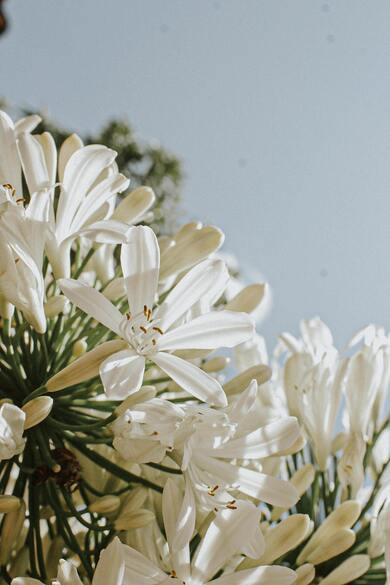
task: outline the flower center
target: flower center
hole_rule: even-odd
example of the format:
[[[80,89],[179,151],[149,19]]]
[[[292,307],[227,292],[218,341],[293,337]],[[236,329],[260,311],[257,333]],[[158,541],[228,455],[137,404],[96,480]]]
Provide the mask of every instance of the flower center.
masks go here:
[[[123,337],[136,352],[140,355],[146,355],[155,352],[158,338],[160,336],[164,333],[159,326],[160,319],[153,319],[153,314],[151,309],[144,305],[143,311],[133,316],[131,313],[127,313],[120,324],[120,329]]]

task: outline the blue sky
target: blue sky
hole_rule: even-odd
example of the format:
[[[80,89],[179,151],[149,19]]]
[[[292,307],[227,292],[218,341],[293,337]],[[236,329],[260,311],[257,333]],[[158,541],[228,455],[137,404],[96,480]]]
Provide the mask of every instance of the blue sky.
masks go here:
[[[299,319],[319,314],[330,326],[340,344],[360,326],[372,321],[390,327],[390,77],[390,5],[387,1],[247,0],[163,0],[92,0],[57,2],[52,0],[6,1],[11,26],[8,34],[0,39],[0,94],[15,104],[48,109],[54,119],[74,130],[93,131],[112,116],[128,116],[142,138],[157,138],[182,158],[186,174],[182,200],[187,216],[218,224],[226,233],[226,249],[235,253],[248,272],[259,271],[266,276],[274,291],[274,309],[262,329],[269,339],[284,329],[296,331]]]

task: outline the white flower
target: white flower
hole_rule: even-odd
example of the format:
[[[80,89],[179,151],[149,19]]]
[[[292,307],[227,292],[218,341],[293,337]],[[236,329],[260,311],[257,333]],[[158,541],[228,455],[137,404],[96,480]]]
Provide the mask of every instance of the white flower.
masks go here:
[[[132,227],[129,232],[127,244],[122,245],[121,260],[130,311],[125,316],[100,292],[75,280],[65,279],[58,281],[65,295],[81,309],[121,337],[129,346],[125,349],[112,355],[101,364],[100,373],[107,396],[114,398],[123,398],[139,389],[143,380],[146,359],[152,361],[185,390],[201,400],[222,406],[226,405],[226,397],[219,382],[196,366],[169,352],[184,349],[214,349],[218,347],[232,347],[253,336],[253,322],[247,314],[224,311],[210,312],[181,325],[177,324],[202,297],[216,292],[221,294],[228,278],[225,266],[221,261],[204,261],[187,273],[167,296],[162,305],[153,311],[159,275],[159,246],[155,235],[149,227]]]
[[[7,195],[3,198],[4,202],[0,211],[0,294],[23,312],[24,316],[38,332],[43,333],[46,329],[46,317],[44,311],[44,296],[45,292],[42,271],[43,257],[48,215],[48,207],[36,205],[36,201],[31,201],[26,208],[16,202],[14,192],[11,187],[6,187]]]
[[[233,573],[229,570],[226,574],[214,579],[214,575],[228,566],[234,556],[244,554],[251,558],[259,558],[264,550],[264,540],[259,526],[261,513],[251,502],[237,501],[234,509],[226,509],[219,511],[211,522],[191,561],[189,546],[195,528],[195,501],[191,490],[187,485],[183,499],[177,484],[172,480],[168,480],[163,491],[163,518],[167,544],[159,548],[160,554],[155,554],[157,543],[163,537],[147,540],[140,538],[139,542],[142,546],[142,553],[132,548],[126,548],[126,585],[161,584],[167,585],[171,584],[202,585],[260,585],[264,584],[287,585],[294,582],[296,578],[295,572],[287,568],[278,566],[269,567],[265,566]]]
[[[234,494],[238,492],[274,505],[289,508],[295,504],[298,498],[298,494],[294,486],[288,482],[263,473],[248,466],[248,462],[252,462],[273,456],[291,447],[300,436],[300,430],[296,419],[292,417],[276,420],[259,428],[258,419],[257,384],[254,380],[234,404],[222,411],[205,408],[188,407],[188,413],[175,437],[175,448],[171,456],[177,461],[181,459],[181,465],[187,480],[191,483],[202,506],[207,509],[218,507],[235,507]],[[240,464],[245,459],[246,465]]]
[[[22,410],[13,404],[5,403],[0,408],[0,461],[6,459],[10,459],[23,451],[25,443],[25,439],[23,439],[24,424],[26,415]]]
[[[70,275],[70,251],[73,240],[81,235],[102,243],[117,243],[125,240],[128,225],[107,218],[114,211],[116,194],[127,188],[129,180],[118,172],[115,162],[116,152],[102,145],[92,145],[84,146],[80,138],[74,134],[68,137],[60,148],[58,162],[58,176],[61,187],[56,213],[54,209],[54,189],[56,184],[57,164],[57,153],[55,144],[51,135],[46,132],[41,135],[21,134],[18,141],[18,147],[26,180],[31,198],[49,199],[51,204],[50,215],[50,232],[46,246],[48,256],[56,278]]]

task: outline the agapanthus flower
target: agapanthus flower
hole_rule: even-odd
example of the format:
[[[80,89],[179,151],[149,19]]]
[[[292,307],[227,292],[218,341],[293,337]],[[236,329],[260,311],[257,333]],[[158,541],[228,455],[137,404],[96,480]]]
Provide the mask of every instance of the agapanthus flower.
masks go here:
[[[253,322],[247,314],[228,311],[209,312],[187,322],[179,323],[194,305],[212,292],[218,297],[223,291],[228,277],[224,264],[217,260],[207,260],[190,270],[169,293],[161,305],[154,309],[158,283],[160,259],[157,237],[149,227],[134,227],[128,233],[128,243],[121,245],[121,263],[130,310],[124,315],[101,293],[95,289],[75,280],[63,279],[58,281],[64,294],[80,308],[119,336],[124,342],[123,349],[104,360],[100,367],[100,374],[107,396],[113,398],[123,398],[139,389],[142,383],[147,359],[151,361],[189,393],[203,401],[222,406],[226,405],[226,398],[219,382],[190,362],[174,355],[173,351],[185,349],[214,349],[218,347],[231,347],[253,336]]]
[[[26,417],[24,411],[12,404],[5,403],[0,406],[0,461],[7,460],[22,452],[25,445],[25,440],[23,437],[25,417]]]

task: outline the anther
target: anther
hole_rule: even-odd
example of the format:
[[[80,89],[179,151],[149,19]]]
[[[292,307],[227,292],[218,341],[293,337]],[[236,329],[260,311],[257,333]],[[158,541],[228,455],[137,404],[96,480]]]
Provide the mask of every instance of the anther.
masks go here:
[[[156,326],[153,326],[152,329],[156,331],[162,335],[164,334],[163,330],[160,328]]]
[[[131,313],[129,312],[126,313],[126,318],[128,321],[131,320]]]
[[[140,326],[140,330],[144,333],[146,334],[147,333],[147,329],[143,326]]]

